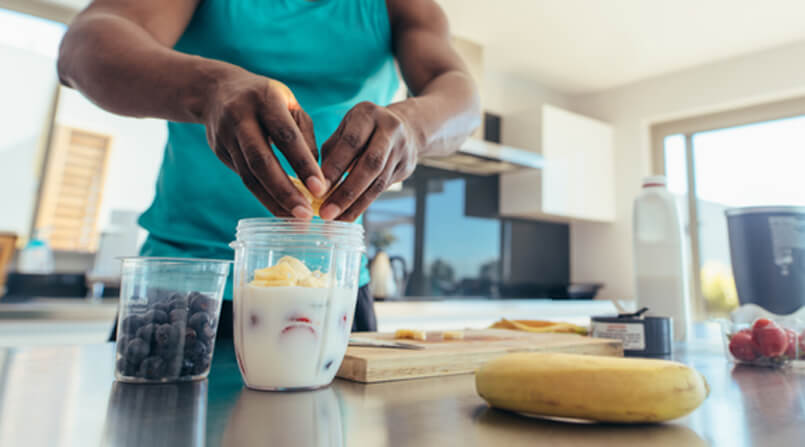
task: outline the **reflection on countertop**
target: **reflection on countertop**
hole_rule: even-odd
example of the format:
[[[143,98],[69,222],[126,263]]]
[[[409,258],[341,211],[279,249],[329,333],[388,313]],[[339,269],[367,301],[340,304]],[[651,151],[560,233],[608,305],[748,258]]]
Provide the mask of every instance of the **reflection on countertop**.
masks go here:
[[[101,444],[105,446],[133,447],[166,445],[173,446],[199,447],[204,445],[205,434],[207,395],[207,380],[186,383],[146,385],[117,382],[113,383],[108,403]]]
[[[342,405],[333,387],[306,392],[276,393],[242,389],[232,410],[222,437],[221,446],[232,447],[258,445],[334,447],[345,446],[343,416],[341,412]]]

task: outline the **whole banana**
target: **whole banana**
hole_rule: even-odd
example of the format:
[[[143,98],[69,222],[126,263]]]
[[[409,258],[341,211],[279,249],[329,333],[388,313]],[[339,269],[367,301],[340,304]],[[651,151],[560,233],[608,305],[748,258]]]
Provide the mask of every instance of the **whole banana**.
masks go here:
[[[626,358],[554,353],[516,353],[503,356],[482,365],[476,373],[476,386],[478,394],[492,406],[503,409],[547,416],[574,418],[606,422],[633,423],[660,422],[678,418],[695,410],[709,394],[709,388],[703,376],[695,370],[680,363],[662,360]]]

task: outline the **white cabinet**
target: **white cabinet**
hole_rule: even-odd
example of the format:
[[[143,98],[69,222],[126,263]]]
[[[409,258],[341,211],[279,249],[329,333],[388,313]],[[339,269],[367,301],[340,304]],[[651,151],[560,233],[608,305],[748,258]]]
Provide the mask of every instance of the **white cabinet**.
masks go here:
[[[549,105],[543,105],[539,110],[507,116],[502,119],[502,134],[504,144],[536,151],[544,157],[544,166],[543,170],[524,170],[502,174],[500,186],[500,211],[503,216],[558,220],[581,220],[611,222],[615,219],[613,129],[608,124]]]

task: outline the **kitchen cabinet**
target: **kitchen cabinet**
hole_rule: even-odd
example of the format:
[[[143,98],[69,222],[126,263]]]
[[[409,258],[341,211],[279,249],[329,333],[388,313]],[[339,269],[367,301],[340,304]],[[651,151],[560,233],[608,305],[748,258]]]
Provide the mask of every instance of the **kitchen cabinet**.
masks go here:
[[[538,152],[544,158],[544,167],[540,170],[527,169],[501,174],[500,185],[500,212],[503,216],[549,220],[571,221],[576,220],[612,222],[615,218],[613,130],[611,126],[603,122],[546,104],[539,109],[505,116],[502,121],[502,138],[504,144]]]

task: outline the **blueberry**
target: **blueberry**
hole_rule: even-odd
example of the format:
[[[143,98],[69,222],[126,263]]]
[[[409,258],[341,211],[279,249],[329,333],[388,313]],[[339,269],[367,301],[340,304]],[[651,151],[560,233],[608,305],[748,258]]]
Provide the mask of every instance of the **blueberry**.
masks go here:
[[[180,323],[184,324],[187,320],[187,311],[183,309],[173,309],[169,314],[169,320],[173,323]]]
[[[125,353],[126,346],[131,339],[126,335],[122,335],[116,339],[116,347],[118,353],[123,354]]]
[[[152,353],[157,356],[161,357],[166,360],[170,360],[174,358],[181,357],[179,354],[179,345],[158,345]]]
[[[168,322],[168,316],[165,312],[155,309],[147,311],[143,318],[148,322],[158,324],[163,324]]]
[[[147,343],[150,343],[153,338],[154,333],[156,326],[152,322],[141,327],[136,333],[136,337],[141,339]]]
[[[183,357],[180,355],[175,355],[175,354],[170,357],[162,357],[165,362],[165,376],[170,378],[174,378],[180,375],[183,363]]]
[[[185,346],[191,346],[197,339],[197,334],[195,330],[191,328],[187,328],[185,334]]]
[[[138,376],[144,377],[148,379],[157,379],[163,377],[165,372],[165,363],[163,359],[156,356],[144,358],[138,370]]]
[[[192,315],[188,321],[188,325],[196,331],[200,335],[206,327],[210,327],[210,319],[209,315],[205,312],[199,312]]]
[[[152,306],[152,310],[156,310],[161,311],[167,314],[171,311],[171,305],[166,302],[159,302],[161,303],[157,303]]]
[[[192,292],[193,296],[190,298],[190,309],[192,313],[201,312],[209,312],[214,310],[216,302],[209,297],[201,293],[197,292]]]
[[[196,375],[204,373],[209,367],[211,362],[209,357],[205,357],[200,359],[195,362],[192,371],[192,375]]]
[[[204,325],[206,326],[202,327],[200,332],[197,332],[197,339],[201,340],[208,343],[215,338],[216,332],[215,328],[209,325]]]
[[[187,358],[184,358],[181,365],[180,376],[187,376],[191,375],[195,364],[194,363],[193,361]]]
[[[117,362],[117,369],[118,373],[124,376],[134,376],[137,370],[137,366],[129,362],[124,357],[120,357]]]
[[[174,296],[169,299],[168,303],[172,309],[170,310],[175,310],[179,309],[187,311],[188,307],[188,300],[183,296],[178,294],[174,294]]]
[[[209,352],[208,345],[200,340],[198,340],[192,344],[185,347],[185,356],[187,357],[195,363],[197,363],[207,356]]]
[[[135,334],[137,330],[145,324],[143,317],[136,315],[129,315],[122,320],[121,325],[122,330],[126,333],[131,334]]]
[[[157,344],[164,347],[173,346],[177,346],[179,341],[180,335],[180,330],[176,326],[169,324],[161,324],[156,328],[155,335],[155,339]]]
[[[129,363],[136,364],[140,363],[144,358],[148,356],[150,352],[150,348],[148,343],[139,338],[135,338],[127,344],[125,352],[125,357]]]

